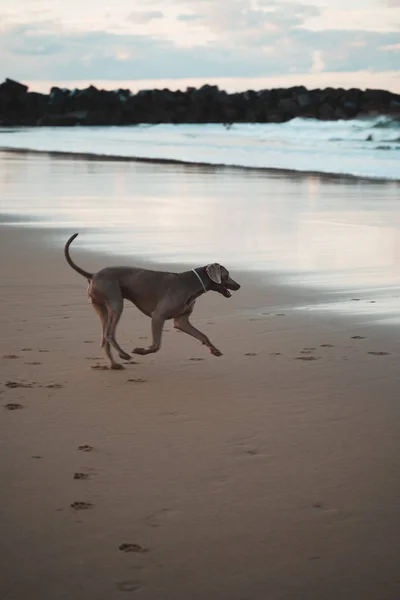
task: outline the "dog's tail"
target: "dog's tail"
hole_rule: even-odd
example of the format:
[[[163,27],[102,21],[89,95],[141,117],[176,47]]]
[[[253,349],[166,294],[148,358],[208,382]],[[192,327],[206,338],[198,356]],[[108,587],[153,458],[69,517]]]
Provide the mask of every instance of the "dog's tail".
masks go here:
[[[78,235],[78,233],[74,233],[68,240],[65,245],[64,249],[64,253],[66,260],[71,267],[73,269],[81,275],[90,281],[93,276],[94,275],[84,270],[75,264],[72,260],[69,253],[69,248],[72,242]]]

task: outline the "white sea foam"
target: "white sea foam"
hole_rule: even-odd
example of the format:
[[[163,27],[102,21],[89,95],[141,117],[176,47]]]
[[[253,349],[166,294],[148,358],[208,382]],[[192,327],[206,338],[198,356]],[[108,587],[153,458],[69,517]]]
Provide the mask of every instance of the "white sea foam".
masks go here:
[[[373,118],[331,122],[299,118],[280,124],[235,124],[228,128],[218,124],[174,125],[147,125],[115,127],[34,128],[0,129],[0,148],[24,149],[100,155],[125,158],[160,159],[253,168],[278,169],[351,175],[384,179],[400,179],[400,120],[385,116]]]

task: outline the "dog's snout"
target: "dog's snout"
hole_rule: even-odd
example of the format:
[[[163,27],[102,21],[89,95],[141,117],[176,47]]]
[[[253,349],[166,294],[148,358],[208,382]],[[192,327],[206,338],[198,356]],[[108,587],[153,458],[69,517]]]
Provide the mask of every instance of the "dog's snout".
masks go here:
[[[235,291],[239,290],[241,286],[237,282],[230,278],[229,277],[228,284],[227,288],[228,287],[234,291]]]

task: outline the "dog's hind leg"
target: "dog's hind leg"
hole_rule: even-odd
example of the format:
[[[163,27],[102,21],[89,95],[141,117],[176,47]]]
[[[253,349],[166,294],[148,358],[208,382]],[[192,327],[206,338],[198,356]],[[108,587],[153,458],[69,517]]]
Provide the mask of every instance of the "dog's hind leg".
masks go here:
[[[115,362],[112,356],[111,349],[109,341],[105,338],[105,332],[108,320],[108,312],[106,306],[95,301],[91,299],[92,306],[98,315],[101,322],[102,330],[101,345],[110,364],[110,369],[120,369],[124,368],[120,364]]]
[[[121,316],[123,309],[123,299],[118,281],[107,278],[101,279],[93,279],[90,283],[88,292],[93,305],[102,306],[101,310],[96,308],[102,323],[103,331],[102,345],[113,369],[121,368],[121,366],[115,366],[119,363],[115,363],[111,356],[110,345],[117,351],[120,357],[125,360],[129,360],[130,356],[120,347],[115,338],[116,328]]]
[[[125,352],[119,345],[115,338],[116,328],[120,319],[123,309],[123,298],[118,285],[116,283],[108,292],[106,300],[106,304],[108,313],[108,317],[104,336],[106,341],[117,351],[120,358],[126,360],[130,360],[130,355]]]

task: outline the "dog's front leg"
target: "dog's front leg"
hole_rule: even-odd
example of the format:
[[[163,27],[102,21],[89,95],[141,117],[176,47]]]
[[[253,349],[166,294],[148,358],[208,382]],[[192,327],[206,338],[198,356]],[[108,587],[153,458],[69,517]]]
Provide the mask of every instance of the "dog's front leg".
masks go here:
[[[206,346],[214,356],[222,356],[222,352],[214,346],[206,335],[198,330],[191,324],[187,315],[183,315],[174,319],[174,328],[175,328],[199,340],[202,344]]]
[[[151,327],[152,325],[152,344],[148,348],[144,348],[136,347],[132,352],[136,354],[144,355],[157,352],[161,346],[162,332],[165,321],[165,318],[156,312],[152,314]]]

